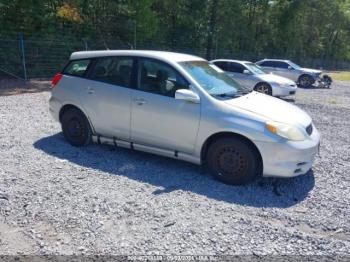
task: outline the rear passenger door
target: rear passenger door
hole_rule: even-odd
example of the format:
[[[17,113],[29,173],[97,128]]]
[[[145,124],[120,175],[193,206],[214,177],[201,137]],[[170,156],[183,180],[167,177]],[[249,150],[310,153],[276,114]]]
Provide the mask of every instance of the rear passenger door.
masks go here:
[[[130,127],[131,97],[133,82],[133,69],[134,59],[131,57],[105,57],[101,58],[97,58],[88,75],[89,80],[84,88],[81,100],[94,127],[95,132],[100,135],[122,139],[129,140],[130,136]]]

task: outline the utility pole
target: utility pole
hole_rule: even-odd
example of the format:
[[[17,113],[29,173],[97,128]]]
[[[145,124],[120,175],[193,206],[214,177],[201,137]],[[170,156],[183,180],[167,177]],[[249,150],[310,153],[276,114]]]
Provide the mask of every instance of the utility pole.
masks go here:
[[[134,22],[134,40],[133,49],[136,49],[137,48],[136,44],[137,46],[137,23],[135,19]]]
[[[206,58],[207,60],[211,60],[212,59],[213,51],[214,39],[214,35],[216,30],[217,18],[217,12],[219,0],[211,0],[209,3],[209,13],[210,17],[209,18],[209,22],[207,36],[207,43]]]
[[[27,81],[27,71],[26,67],[25,52],[24,42],[24,38],[22,33],[20,33],[19,36],[20,44],[21,56],[23,69],[24,75],[24,80]]]

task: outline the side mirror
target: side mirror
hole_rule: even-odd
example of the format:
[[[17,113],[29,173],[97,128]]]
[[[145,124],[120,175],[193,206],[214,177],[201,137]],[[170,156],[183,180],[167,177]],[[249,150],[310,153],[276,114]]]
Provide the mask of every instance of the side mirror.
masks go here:
[[[292,70],[293,69],[292,66],[288,66],[288,70]]]
[[[200,102],[200,98],[197,94],[190,90],[186,89],[180,89],[175,92],[175,99],[180,100],[182,100],[194,103],[198,103]]]
[[[245,69],[244,71],[243,69],[243,74],[251,74],[249,70]]]

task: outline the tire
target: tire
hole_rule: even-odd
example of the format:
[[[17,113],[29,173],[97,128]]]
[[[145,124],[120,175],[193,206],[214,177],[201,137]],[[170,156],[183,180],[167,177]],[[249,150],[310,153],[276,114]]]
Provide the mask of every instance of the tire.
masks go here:
[[[328,75],[324,75],[322,79],[325,84],[326,88],[330,88],[331,85],[333,81],[331,77]]]
[[[272,95],[272,89],[270,85],[266,83],[258,83],[254,88],[255,91],[269,95]]]
[[[330,84],[331,83],[333,82],[332,78],[328,75],[324,75],[323,78],[324,81]]]
[[[61,120],[62,129],[65,139],[73,146],[83,146],[87,145],[91,143],[92,133],[90,125],[86,117],[79,109],[75,108],[70,108],[63,113]]]
[[[259,168],[260,166],[256,151],[250,144],[240,138],[232,137],[224,137],[226,138],[221,138],[213,142],[209,147],[206,161],[210,171],[215,178],[227,184],[236,185],[242,185],[253,181],[259,172]]]
[[[307,75],[301,75],[298,80],[299,85],[303,88],[307,88],[311,87],[314,82],[315,82],[313,78],[311,77],[313,76]]]

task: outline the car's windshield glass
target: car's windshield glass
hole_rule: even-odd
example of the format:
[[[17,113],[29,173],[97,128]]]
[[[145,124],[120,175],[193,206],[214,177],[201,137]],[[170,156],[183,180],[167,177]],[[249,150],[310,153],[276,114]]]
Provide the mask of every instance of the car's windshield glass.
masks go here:
[[[201,85],[209,94],[214,96],[221,95],[233,95],[240,93],[248,92],[249,90],[239,84],[230,77],[225,74],[226,73],[213,64],[206,61],[187,61],[185,62],[179,62],[180,65]]]
[[[250,71],[254,74],[266,74],[266,73],[262,68],[258,66],[253,63],[245,63],[245,65],[248,69]]]
[[[288,61],[289,64],[295,69],[301,69],[301,67],[300,66],[296,64],[291,61]]]

